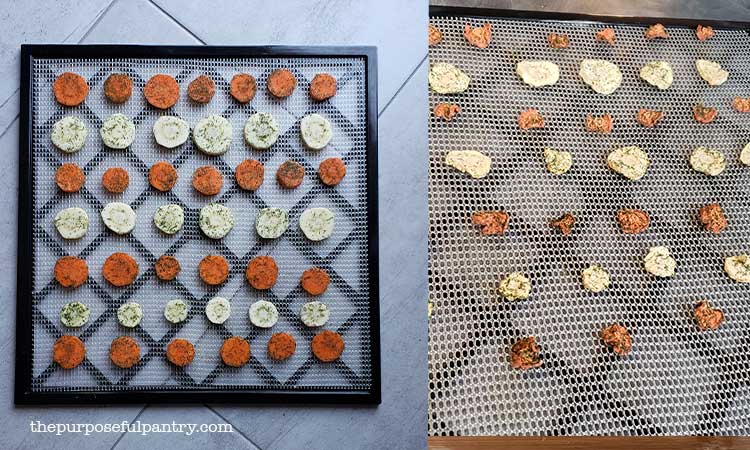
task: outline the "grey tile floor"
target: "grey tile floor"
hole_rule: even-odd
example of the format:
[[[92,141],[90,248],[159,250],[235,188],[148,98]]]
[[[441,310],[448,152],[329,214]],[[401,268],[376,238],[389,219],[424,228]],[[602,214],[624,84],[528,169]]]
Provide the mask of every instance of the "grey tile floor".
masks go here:
[[[379,83],[379,153],[381,320],[383,403],[378,407],[196,405],[192,406],[148,405],[92,407],[13,407],[13,363],[0,364],[0,429],[5,431],[1,448],[32,449],[140,449],[144,448],[259,449],[417,449],[426,447],[427,379],[426,333],[427,211],[426,61],[427,49],[425,30],[427,18],[427,1],[287,0],[282,2],[227,0],[214,2],[179,0],[56,0],[34,1],[12,0],[0,17],[0,149],[7,176],[0,177],[0,208],[5,211],[17,210],[19,106],[19,49],[21,43],[111,43],[260,45],[265,44],[343,45],[378,45]],[[31,420],[49,423],[115,423],[139,420],[145,423],[231,423],[235,433],[182,436],[171,434],[142,435],[113,433],[52,435],[29,432]],[[16,239],[0,239],[0,254],[5,263],[0,273],[0,300],[6,307],[0,309],[0,353],[11,356],[14,351],[15,307]],[[14,214],[1,214],[0,236],[15,237],[17,222]]]

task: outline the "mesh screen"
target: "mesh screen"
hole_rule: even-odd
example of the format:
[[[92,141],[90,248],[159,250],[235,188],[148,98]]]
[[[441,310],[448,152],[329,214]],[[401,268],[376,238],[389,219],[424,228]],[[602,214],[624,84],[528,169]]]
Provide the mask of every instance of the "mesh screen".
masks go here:
[[[34,188],[33,311],[33,391],[95,391],[181,389],[367,390],[371,384],[370,324],[367,261],[366,104],[365,59],[356,57],[324,58],[262,58],[230,59],[46,59],[33,62],[33,184]],[[178,115],[192,126],[209,114],[220,114],[233,124],[232,148],[221,157],[206,157],[193,146],[192,139],[174,151],[161,148],[153,140],[152,125],[161,114]],[[326,365],[312,358],[310,339],[321,330],[306,328],[299,319],[300,305],[313,299],[298,285],[302,272],[313,265],[326,269],[332,280],[327,292],[317,299],[329,305],[331,317],[325,328],[340,332],[347,346],[340,360]],[[68,156],[54,148],[49,137],[53,122],[70,113],[83,119],[89,128],[86,144],[82,151]],[[243,125],[255,111],[270,112],[280,125],[280,140],[268,151],[255,151],[243,142]],[[142,93],[145,82],[157,72],[173,75],[181,86],[180,101],[168,112],[148,108]],[[127,151],[105,149],[98,132],[103,119],[115,112],[122,112],[136,122],[136,140]],[[221,202],[233,211],[236,227],[222,240],[211,240],[203,235],[197,226],[198,210],[209,202]],[[91,89],[84,105],[65,109],[54,101],[51,86],[57,74],[72,70],[86,78]],[[305,239],[298,226],[298,217],[307,207],[327,207],[335,213],[334,235],[318,244]],[[118,289],[104,281],[101,271],[104,260],[118,250],[134,256],[141,271],[132,286]],[[306,150],[300,139],[300,118],[314,111],[331,121],[334,139],[320,152]],[[86,284],[74,290],[62,289],[53,279],[53,263],[64,254],[86,258],[90,275]],[[51,347],[62,333],[80,336],[88,351],[84,364],[73,370],[63,370],[52,363]],[[137,213],[136,229],[128,236],[117,236],[105,229],[99,214],[104,204],[113,201],[127,202]],[[280,269],[278,283],[268,291],[255,291],[245,280],[245,268],[254,255],[273,255]],[[53,218],[60,209],[76,206],[86,210],[90,220],[88,234],[78,241],[64,241],[54,229]],[[254,224],[258,210],[269,205],[289,211],[290,227],[280,239],[265,242],[256,235]],[[127,371],[111,364],[108,353],[111,340],[123,334],[133,337],[141,346],[141,362]],[[222,341],[233,334],[249,339],[252,356],[249,364],[239,369],[225,367],[218,356]],[[222,254],[230,264],[230,276],[222,286],[210,287],[198,279],[198,262],[208,254]],[[255,193],[240,190],[234,180],[234,169],[243,159],[256,158],[265,165],[265,182]],[[54,171],[63,162],[74,162],[84,169],[88,180],[80,194],[62,194],[54,184]],[[163,235],[152,223],[157,206],[175,202],[185,207],[185,226],[174,236]],[[103,96],[103,81],[112,72],[126,72],[134,80],[133,97],[123,105],[111,104]],[[292,69],[299,83],[292,96],[282,101],[272,98],[265,88],[268,74],[280,66]],[[223,189],[212,199],[196,192],[190,184],[195,168],[211,164],[223,174]],[[170,161],[178,170],[178,183],[170,193],[159,192],[147,185],[148,167],[160,160]],[[229,97],[229,81],[236,72],[248,72],[259,80],[256,98],[244,106]],[[281,313],[278,323],[271,329],[256,329],[248,319],[249,304],[261,299],[272,301]],[[196,346],[195,360],[182,370],[166,362],[165,347],[173,338],[186,338]],[[317,178],[318,163],[329,157],[343,157],[348,171],[343,183],[334,188],[325,187]],[[91,320],[81,329],[65,329],[58,319],[62,305],[76,299],[91,308]],[[297,352],[285,362],[273,362],[265,349],[272,333],[290,332],[297,340]],[[275,180],[276,169],[288,158],[302,163],[306,173],[303,184],[295,190],[283,190]],[[314,103],[308,96],[310,79],[324,71],[338,79],[338,94],[329,101]],[[208,105],[199,105],[186,98],[187,84],[200,74],[208,74],[216,83],[216,95]],[[101,185],[101,176],[108,167],[124,167],[130,174],[130,187],[122,194],[108,194]],[[232,316],[222,325],[211,324],[205,317],[204,304],[216,294],[231,300]],[[129,331],[118,324],[115,311],[126,300],[141,303],[145,315],[139,327]],[[161,254],[176,255],[183,270],[172,283],[157,280],[152,265]],[[189,304],[188,320],[178,325],[168,324],[163,315],[165,303],[179,297]]]
[[[443,32],[443,41],[430,49],[430,63],[451,62],[471,76],[471,84],[464,94],[447,96],[430,92],[430,109],[440,102],[458,103],[463,110],[451,123],[431,116],[429,123],[429,297],[434,306],[429,328],[429,434],[434,435],[682,434],[747,434],[750,430],[750,365],[747,354],[750,332],[750,287],[730,280],[723,272],[723,257],[750,252],[750,170],[737,160],[741,149],[750,139],[750,116],[732,111],[731,98],[750,95],[750,42],[745,31],[718,30],[711,41],[698,42],[693,29],[668,27],[669,40],[646,41],[641,26],[613,25],[618,40],[614,46],[593,40],[603,24],[448,17],[433,17],[430,22]],[[609,96],[596,94],[578,78],[579,62],[585,58],[602,58],[617,64],[624,75],[621,87]],[[644,178],[634,183],[607,169],[606,156],[614,148],[637,144],[649,154],[652,164]],[[553,87],[530,88],[515,73],[515,63],[525,59],[551,60],[560,66],[561,78]],[[476,181],[443,164],[449,150],[479,150],[493,158],[488,177]],[[535,336],[542,349],[543,367],[526,371],[510,369],[508,348],[522,336]],[[727,156],[727,169],[719,177],[709,177],[691,170],[687,155],[699,144],[720,150]],[[643,257],[653,245],[667,245],[679,264],[675,278],[659,279],[643,271]],[[512,219],[504,236],[481,236],[469,219],[474,210],[506,210]],[[523,271],[532,281],[531,298],[513,303],[502,300],[495,292],[501,275]],[[623,323],[631,332],[633,347],[631,355],[619,358],[598,339],[598,331],[613,322]],[[674,67],[674,83],[668,91],[659,91],[638,78],[639,69],[651,60],[666,60]],[[705,298],[724,311],[727,321],[717,331],[699,331],[691,316],[693,304]],[[614,217],[623,207],[646,209],[652,220],[650,228],[640,235],[624,235]],[[699,207],[717,201],[727,214],[729,225],[719,236],[703,230],[696,219]],[[730,72],[729,82],[713,88],[697,76],[694,63],[698,57],[717,61]],[[607,268],[613,284],[597,295],[582,288],[580,272],[591,263]],[[562,177],[547,173],[541,151],[546,147],[573,152],[573,168]],[[471,47],[463,37],[464,24],[479,25],[492,22],[492,41],[488,50]],[[543,130],[520,131],[516,121],[520,111],[536,107],[547,120]],[[585,115],[614,115],[614,130],[608,135],[585,132]],[[692,120],[692,106],[698,102],[718,108],[718,120],[705,126]],[[666,118],[649,130],[635,121],[638,108],[662,110]],[[548,223],[568,211],[578,219],[571,236],[563,236]],[[549,32],[567,33],[571,41],[569,49],[554,50],[545,41]]]

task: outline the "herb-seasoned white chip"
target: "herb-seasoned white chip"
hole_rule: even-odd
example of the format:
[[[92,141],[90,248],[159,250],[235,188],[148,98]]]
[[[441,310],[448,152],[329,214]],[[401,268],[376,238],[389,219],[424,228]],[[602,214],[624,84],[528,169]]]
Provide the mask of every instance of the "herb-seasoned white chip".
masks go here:
[[[544,152],[544,157],[547,170],[551,173],[558,175],[566,173],[572,167],[572,156],[570,152],[564,151],[559,151],[545,147]]]
[[[514,272],[502,279],[498,288],[498,293],[503,296],[506,300],[513,301],[521,299],[526,299],[529,297],[531,289],[531,284],[529,279],[521,272]]]
[[[220,204],[213,203],[203,207],[200,212],[199,217],[199,226],[206,236],[213,239],[220,239],[227,235],[232,229],[234,225],[234,218],[230,209]]]
[[[656,247],[651,247],[644,259],[644,265],[646,270],[650,273],[659,277],[669,277],[674,276],[676,265],[676,260],[672,257],[668,248],[663,246],[654,246]]]
[[[333,213],[327,208],[318,207],[316,208],[308,208],[300,215],[299,222],[300,228],[308,239],[315,241],[320,241],[330,237],[334,229],[335,222]]]
[[[670,64],[665,61],[652,61],[642,67],[639,74],[641,78],[650,84],[657,87],[662,90],[668,89],[673,84],[673,70]]]
[[[160,116],[153,125],[153,132],[156,142],[160,145],[166,148],[175,148],[183,144],[187,141],[189,134],[189,128],[188,123],[178,117],[172,116]]]
[[[307,327],[319,327],[324,325],[329,320],[330,314],[328,306],[321,302],[317,301],[312,301],[303,304],[300,313],[300,319]]]
[[[726,161],[724,156],[721,152],[700,146],[693,150],[690,156],[690,165],[695,170],[710,176],[717,176],[725,170],[726,166]]]
[[[164,233],[169,234],[175,234],[182,228],[184,221],[184,212],[182,207],[177,204],[168,204],[159,206],[156,211],[153,218],[155,226]]]
[[[559,79],[559,66],[549,61],[533,60],[524,60],[516,64],[516,73],[525,83],[534,87],[540,87],[555,84]]]
[[[450,166],[477,179],[485,177],[489,173],[491,165],[491,158],[477,151],[471,150],[464,150],[462,151],[449,151],[446,155],[445,161],[446,165]]]
[[[113,202],[106,204],[100,213],[106,227],[115,233],[121,235],[131,232],[135,226],[136,220],[136,214],[128,204],[117,202]]]
[[[582,275],[583,287],[590,291],[597,293],[602,291],[609,287],[610,279],[608,272],[599,265],[592,265],[583,270]]]
[[[220,297],[214,297],[207,302],[205,312],[209,321],[215,324],[222,324],[229,318],[231,311],[230,302],[226,298]]]
[[[744,254],[742,255],[732,256],[725,258],[724,267],[725,271],[730,278],[737,282],[746,283],[750,282],[750,256]]]
[[[265,239],[274,239],[280,237],[287,229],[289,224],[287,212],[279,208],[264,208],[260,210],[256,220],[256,230],[259,236]]]
[[[247,143],[252,147],[258,150],[265,150],[270,148],[277,140],[279,136],[279,125],[270,113],[259,112],[250,116],[246,122],[244,128],[244,137]]]
[[[303,141],[308,148],[314,150],[322,150],[330,141],[332,137],[332,130],[330,122],[319,114],[312,113],[306,116],[301,120],[300,125],[301,134]]]
[[[196,125],[193,131],[193,140],[196,146],[203,152],[209,155],[220,155],[225,153],[229,150],[232,134],[232,126],[226,119],[218,115],[211,115],[199,121]]]
[[[650,161],[647,154],[637,146],[628,146],[614,150],[608,155],[607,160],[609,168],[627,178],[631,180],[638,180],[644,176],[650,164]]]
[[[125,327],[130,328],[136,327],[141,321],[143,317],[143,312],[140,304],[133,302],[129,302],[120,306],[117,311],[117,317],[120,324]]]
[[[55,226],[60,235],[65,239],[78,239],[84,236],[88,230],[89,219],[86,213],[83,209],[76,207],[64,209],[57,213],[54,219]]]
[[[135,136],[135,124],[126,116],[116,112],[105,119],[100,130],[100,135],[104,144],[108,147],[114,149],[125,149],[131,145]]]
[[[67,303],[62,308],[60,314],[60,319],[62,324],[67,327],[76,328],[83,326],[90,318],[90,309],[82,303],[76,301]]]
[[[187,304],[181,299],[174,299],[167,302],[164,309],[164,315],[167,321],[171,323],[175,324],[179,323],[183,321],[187,318],[188,310]]]
[[[442,94],[452,94],[464,92],[468,87],[471,79],[463,72],[453,65],[446,63],[438,63],[433,65],[429,72],[428,79],[430,87],[436,92]]]
[[[600,94],[607,95],[612,93],[621,85],[622,79],[622,75],[617,65],[605,60],[591,59],[585,59],[581,61],[579,75],[585,83],[591,87],[596,92]]]
[[[712,61],[702,59],[698,59],[696,62],[696,68],[700,76],[710,85],[714,86],[723,84],[728,78],[729,72],[721,68],[720,64]]]
[[[750,166],[750,142],[743,147],[739,157],[741,163],[745,165]]]
[[[261,328],[271,328],[277,323],[278,317],[278,312],[274,304],[268,301],[261,300],[252,304],[249,309],[249,317],[252,324]]]
[[[54,145],[63,152],[70,153],[75,153],[83,148],[87,135],[87,129],[84,122],[79,118],[72,116],[66,116],[55,123],[52,130],[51,139]]]

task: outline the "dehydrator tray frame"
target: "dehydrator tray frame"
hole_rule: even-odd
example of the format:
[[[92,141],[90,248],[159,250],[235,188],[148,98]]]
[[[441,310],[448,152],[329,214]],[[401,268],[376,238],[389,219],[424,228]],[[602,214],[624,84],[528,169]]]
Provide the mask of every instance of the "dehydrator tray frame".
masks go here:
[[[749,96],[750,74],[741,59],[750,55],[749,24],[744,22],[644,17],[625,17],[531,11],[432,6],[429,21],[443,33],[443,42],[429,49],[430,63],[453,63],[473,79],[463,95],[429,95],[429,299],[433,307],[429,325],[429,435],[590,435],[747,434],[750,430],[750,362],[746,353],[750,340],[750,287],[733,282],[722,272],[723,257],[750,251],[749,170],[736,160],[742,145],[750,141],[750,117],[733,112],[729,103],[733,95]],[[688,147],[671,145],[680,133],[702,131],[728,157],[724,179],[696,179],[687,162]],[[597,96],[577,78],[577,64],[582,57],[607,59],[619,65],[624,77],[619,94],[633,94],[628,108],[618,107],[618,91],[608,97]],[[737,77],[720,91],[702,88],[701,96],[660,102],[667,95],[678,96],[695,72],[693,64],[697,56],[717,60]],[[606,152],[623,145],[641,145],[652,157],[652,165],[639,186],[620,178],[606,167]],[[561,78],[553,88],[531,89],[514,74],[515,61],[540,58],[560,64]],[[475,181],[444,165],[447,150],[479,150],[493,158],[489,177]],[[642,259],[650,245],[669,245],[678,262],[676,279],[650,280],[642,268]],[[519,337],[535,335],[542,349],[543,367],[522,372],[510,369],[509,348]],[[675,91],[664,95],[638,78],[638,69],[647,61],[666,58],[675,68]],[[531,298],[507,303],[494,292],[500,275],[521,269],[533,281]],[[614,355],[597,337],[598,330],[615,321],[625,322],[634,338],[633,351],[626,359]],[[641,207],[653,215],[651,229],[640,236],[622,236],[613,215],[619,207]],[[503,209],[512,217],[505,236],[481,236],[468,217],[472,211]],[[728,321],[716,332],[699,332],[691,317],[691,306],[703,297],[724,310]],[[717,237],[701,230],[696,217],[698,207],[717,200],[728,213],[730,227]],[[614,282],[607,292],[592,295],[581,287],[580,270],[597,261],[607,267]],[[540,155],[543,146],[572,151],[574,160],[572,172],[552,180]],[[725,121],[703,128],[689,122],[691,101],[717,106]],[[463,37],[463,25],[479,26],[492,23],[492,42],[487,50],[470,46]],[[673,119],[650,130],[639,129],[634,117],[638,107],[664,110]],[[585,135],[584,115],[614,114],[614,131],[609,135]],[[544,130],[519,131],[516,118],[523,109],[537,107],[548,122]],[[581,214],[571,236],[562,236],[547,223],[567,211]],[[439,102],[457,103],[463,109],[451,123],[432,116],[432,108]],[[645,26],[662,22],[672,34],[667,41],[644,41]],[[652,200],[684,179],[690,181],[670,207]],[[551,31],[570,35],[572,48],[556,51],[548,47],[545,37]],[[594,33],[605,26],[616,28],[616,46],[594,41]],[[718,37],[702,44],[694,37],[697,24],[714,26]],[[613,196],[611,184],[621,191]]]
[[[381,399],[379,309],[377,157],[377,48],[365,46],[159,46],[137,45],[21,45],[21,101],[19,149],[19,180],[15,389],[15,404],[198,403],[322,403],[379,404]],[[243,120],[253,112],[260,96],[267,96],[265,85],[266,67],[286,64],[297,74],[299,94],[306,96],[313,67],[339,69],[339,91],[345,90],[341,108],[327,101],[313,106],[301,99],[307,110],[296,111],[276,101],[274,111],[288,115],[288,128],[282,123],[280,142],[299,141],[299,119],[306,113],[319,111],[333,115],[334,130],[345,134],[353,149],[337,149],[362,187],[352,193],[308,187],[304,195],[280,206],[290,210],[290,233],[296,225],[296,215],[322,197],[338,212],[348,212],[349,232],[330,248],[306,247],[297,243],[287,243],[303,264],[323,266],[331,274],[333,295],[350,299],[354,314],[336,321],[334,330],[349,334],[355,356],[325,366],[331,380],[318,384],[302,381],[318,364],[309,352],[309,340],[315,332],[291,321],[286,325],[297,339],[297,354],[305,353],[285,378],[276,378],[273,370],[256,358],[270,335],[253,347],[251,362],[240,370],[254,371],[259,383],[212,383],[226,372],[237,369],[222,369],[220,359],[204,379],[194,380],[182,369],[171,367],[170,381],[129,385],[144,365],[163,358],[163,345],[180,332],[179,326],[167,329],[163,336],[154,338],[141,325],[133,331],[116,333],[134,336],[142,346],[142,363],[130,369],[104,369],[86,358],[76,370],[84,371],[92,386],[59,385],[47,389],[43,383],[60,370],[47,354],[48,367],[35,371],[34,333],[45,333],[54,338],[71,332],[38,308],[38,301],[57,288],[52,281],[35,281],[35,245],[43,245],[56,259],[67,251],[36,218],[36,164],[60,164],[47,136],[35,135],[35,125],[69,114],[80,115],[79,108],[100,123],[103,112],[88,109],[88,101],[76,108],[63,108],[51,101],[54,111],[50,117],[38,118],[39,96],[51,97],[51,80],[44,80],[42,93],[35,82],[35,64],[57,63],[56,68],[77,72],[76,60],[90,69],[93,62],[102,61],[102,67],[91,71],[89,96],[102,95],[101,86],[108,72],[115,72],[118,65],[134,78],[133,101],[141,96],[145,73],[138,73],[139,64],[169,66],[181,86],[181,102],[188,102],[185,92],[188,82],[202,71],[211,75],[217,83],[216,97],[228,96],[229,68],[253,67],[264,73],[249,72],[258,78],[258,93],[251,103],[215,111],[208,106],[203,114],[242,114]],[[111,322],[120,299],[138,301],[138,291],[153,278],[153,254],[135,237],[125,237],[138,260],[146,262],[128,294],[115,293],[98,278],[101,267],[89,263],[89,280],[84,286],[103,299],[105,312],[74,333],[84,340],[99,331],[85,328]],[[274,175],[278,158],[292,155],[306,167],[306,177],[315,177],[315,169],[297,143],[284,143],[284,150],[259,152],[247,148],[235,123],[231,152],[268,163],[264,185],[275,184]],[[244,278],[244,265],[253,254],[267,254],[260,241],[245,253],[235,257],[226,245],[218,243],[212,253],[226,255],[232,267],[230,277]],[[293,305],[305,299],[298,286],[282,296],[271,294],[282,316],[294,316]],[[192,295],[192,287],[177,283],[173,290],[193,302],[188,320],[205,320],[204,314],[194,304],[204,304],[209,296]],[[219,167],[226,180],[218,202],[232,201],[230,191],[237,191],[229,172],[235,167],[214,156],[206,161]],[[181,178],[191,178],[178,167],[199,153],[191,140],[165,159],[174,160]],[[158,112],[144,104],[133,113],[138,128],[149,128],[156,116],[174,112]],[[131,179],[144,177],[149,164],[128,149],[126,159],[131,165]],[[99,233],[83,250],[87,258],[107,241],[107,233],[89,227],[89,233]],[[259,193],[235,193],[251,207],[266,206]],[[140,187],[133,202],[135,210],[157,195]],[[85,186],[80,201],[91,207],[102,204]],[[360,255],[339,263],[335,260],[350,247]],[[100,182],[90,172],[98,164],[84,166],[88,185]],[[238,333],[222,326],[214,331],[217,339]],[[194,212],[193,204],[185,199],[186,228]],[[98,127],[89,125],[87,146],[98,137]],[[175,194],[160,195],[160,201],[184,203]],[[62,196],[45,199],[45,211]],[[339,276],[334,265],[357,275]],[[224,72],[211,68],[214,60],[224,65]],[[100,219],[97,211],[88,213],[92,224]],[[247,318],[247,310],[233,310],[232,314]],[[248,339],[258,336],[251,324]],[[186,235],[180,240],[209,239]],[[295,68],[295,61],[304,67],[304,74]],[[323,379],[315,371],[312,380]],[[187,119],[192,131],[193,116]],[[367,233],[356,230],[358,223]]]

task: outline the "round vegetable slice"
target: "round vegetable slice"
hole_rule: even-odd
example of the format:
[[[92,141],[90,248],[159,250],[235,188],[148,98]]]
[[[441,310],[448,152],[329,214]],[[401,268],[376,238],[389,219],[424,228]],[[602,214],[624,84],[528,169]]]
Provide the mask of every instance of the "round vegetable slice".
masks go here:
[[[270,113],[259,112],[250,116],[246,122],[244,128],[244,136],[247,143],[255,149],[260,150],[265,150],[271,147],[277,140],[279,136],[279,125]]]
[[[268,301],[261,300],[252,304],[249,309],[249,317],[252,324],[261,328],[271,328],[278,322],[278,312],[274,304]]]
[[[209,321],[215,324],[222,324],[229,318],[231,311],[230,302],[225,298],[216,296],[207,302],[205,310],[206,315]]]
[[[90,309],[82,303],[77,301],[66,303],[62,308],[60,314],[60,319],[62,324],[67,327],[75,328],[80,327],[87,323],[90,317]]]
[[[179,323],[183,321],[187,318],[188,310],[187,304],[181,299],[174,299],[167,302],[164,309],[164,315],[167,321],[171,323],[175,324]]]
[[[79,118],[72,116],[66,116],[55,123],[52,130],[51,139],[54,145],[63,152],[70,153],[75,153],[83,148],[87,135],[87,129],[85,123]]]
[[[153,125],[153,132],[156,142],[163,147],[168,148],[175,148],[185,143],[189,135],[189,128],[188,123],[178,117],[172,116],[160,116]]]
[[[234,225],[234,218],[230,209],[220,204],[213,203],[203,207],[200,212],[199,219],[199,226],[206,236],[213,239],[221,239],[230,232]]]
[[[260,211],[256,219],[256,230],[259,236],[266,239],[273,239],[278,238],[287,230],[289,222],[287,213],[283,210],[279,208],[263,208]]]
[[[314,113],[304,117],[301,121],[300,125],[301,135],[304,142],[307,147],[313,150],[322,150],[328,144],[332,137],[332,130],[330,122],[319,114]]]
[[[128,204],[117,202],[111,202],[106,205],[100,213],[106,227],[115,233],[121,235],[131,232],[135,226],[136,218],[136,214]]]
[[[184,212],[182,207],[177,204],[166,204],[158,207],[153,218],[155,226],[164,233],[171,235],[177,233],[182,228],[184,221]]]
[[[330,319],[330,312],[328,306],[321,302],[317,301],[314,301],[303,304],[301,309],[300,316],[301,321],[308,327],[319,327],[324,325]]]
[[[135,134],[135,125],[128,117],[120,113],[116,113],[109,116],[102,124],[100,131],[100,135],[104,144],[108,147],[114,149],[124,149],[130,146],[134,140]]]
[[[82,237],[86,234],[89,223],[89,219],[86,213],[83,209],[75,207],[63,209],[55,216],[54,221],[55,226],[60,235],[65,239],[78,239]]]
[[[299,220],[299,224],[301,229],[307,238],[313,241],[320,241],[330,237],[333,231],[335,222],[333,213],[328,208],[309,208],[302,213]]]
[[[220,155],[226,153],[229,149],[231,141],[232,131],[232,126],[224,117],[217,115],[210,115],[197,123],[193,132],[193,140],[197,147],[203,152],[209,155]]]
[[[130,328],[134,328],[139,325],[143,317],[143,312],[140,304],[133,302],[129,302],[120,306],[117,311],[117,317],[120,324],[125,327]]]

